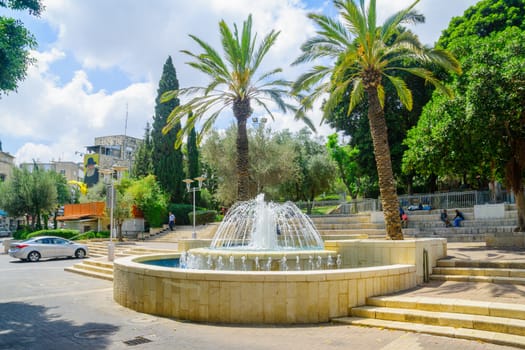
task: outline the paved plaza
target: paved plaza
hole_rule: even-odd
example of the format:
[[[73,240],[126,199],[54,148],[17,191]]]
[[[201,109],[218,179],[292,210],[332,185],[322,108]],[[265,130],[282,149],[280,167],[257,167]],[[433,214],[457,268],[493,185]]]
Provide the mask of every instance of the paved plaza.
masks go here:
[[[20,262],[1,252],[0,260],[0,349],[247,349],[372,349],[395,350],[432,349],[471,349],[500,350],[513,348],[473,341],[421,334],[353,326],[324,324],[293,326],[244,326],[190,323],[143,314],[127,309],[112,300],[112,282],[65,272],[63,268],[71,266],[78,261],[73,259],[43,261],[36,263]],[[506,253],[488,252],[478,246],[450,246],[452,254],[470,254],[474,256],[494,256]],[[468,297],[472,291],[464,285],[457,284],[453,289],[458,297]],[[513,301],[523,302],[525,291],[514,290]],[[499,258],[525,259],[520,251]]]

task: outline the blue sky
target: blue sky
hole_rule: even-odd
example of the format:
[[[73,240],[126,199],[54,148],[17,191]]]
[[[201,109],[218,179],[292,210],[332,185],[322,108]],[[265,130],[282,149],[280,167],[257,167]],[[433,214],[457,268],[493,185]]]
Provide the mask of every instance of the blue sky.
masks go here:
[[[142,138],[147,121],[151,123],[154,112],[154,101],[164,61],[171,55],[176,69],[180,86],[193,86],[202,84],[205,79],[185,64],[187,59],[179,51],[184,49],[195,50],[195,46],[187,36],[191,33],[219,48],[218,22],[223,19],[228,23],[242,23],[250,12],[253,16],[254,27],[261,37],[273,29],[282,30],[275,48],[269,53],[265,62],[268,67],[281,67],[285,78],[293,80],[308,66],[290,67],[291,61],[299,55],[300,45],[316,31],[312,23],[306,17],[307,12],[318,11],[333,16],[335,11],[330,1],[316,0],[199,0],[187,1],[157,0],[151,3],[140,0],[43,0],[46,8],[39,19],[24,13],[1,9],[0,14],[21,19],[38,40],[38,47],[33,54],[38,63],[29,69],[27,79],[20,84],[18,92],[0,98],[0,138],[4,151],[15,155],[17,164],[35,159],[46,162],[52,160],[82,161],[75,152],[82,152],[99,136],[123,134],[127,112],[128,120],[127,135]],[[426,16],[426,23],[412,28],[424,43],[432,45],[447,26],[452,16],[459,16],[477,0],[422,0],[416,8]],[[410,4],[409,0],[377,0],[380,20]],[[303,125],[294,122],[291,116],[283,115],[268,125],[275,130],[282,129],[299,130]],[[216,128],[224,128],[234,121],[228,110],[219,120]],[[334,131],[325,125],[318,128],[320,135],[326,135]],[[320,121],[320,113],[316,110],[310,117],[316,121]]]

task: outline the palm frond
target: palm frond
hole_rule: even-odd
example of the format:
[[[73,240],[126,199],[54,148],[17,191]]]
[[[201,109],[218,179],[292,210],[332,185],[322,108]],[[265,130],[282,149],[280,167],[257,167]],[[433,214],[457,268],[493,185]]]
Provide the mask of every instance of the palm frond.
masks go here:
[[[394,87],[401,102],[407,110],[412,110],[413,104],[412,94],[410,90],[407,86],[404,80],[398,77],[392,76],[393,75],[383,74],[387,77]],[[384,96],[384,91],[383,94]]]
[[[226,59],[230,65],[232,72],[242,72],[240,63],[241,59],[241,51],[238,40],[237,40],[224,20],[221,20],[219,24],[219,29],[221,38],[221,42],[224,52]],[[235,32],[237,32],[236,26],[234,24]]]
[[[255,52],[253,56],[253,62],[251,66],[252,72],[256,71],[269,50],[275,43],[280,33],[281,32],[276,32],[272,30],[262,41],[258,48]]]
[[[352,91],[350,95],[350,101],[348,111],[348,115],[352,112],[359,103],[363,100],[364,94],[364,86],[362,82],[362,79],[355,79],[353,82],[353,87]]]
[[[376,89],[380,105],[381,109],[384,109],[385,101],[385,93],[384,86],[381,84],[379,84]]]
[[[360,3],[359,7],[355,4],[353,0],[335,0],[334,3],[335,7],[340,9],[340,16],[344,19],[345,27],[350,33],[354,35],[356,39],[365,38],[367,27],[365,14],[364,10],[364,3]]]
[[[405,23],[420,23],[424,22],[424,16],[413,10],[420,0],[416,0],[416,1],[406,8],[394,14],[385,20],[382,27],[381,33],[381,37],[383,42],[387,42],[398,30],[398,25]]]
[[[398,67],[397,69],[408,72],[421,78],[435,86],[438,90],[450,97],[454,96],[452,90],[445,85],[438,79],[434,76],[432,72],[426,69],[418,67],[408,68],[402,67]]]
[[[275,69],[262,74],[258,78],[255,83],[257,84],[258,83],[268,79],[268,78],[273,76],[278,73],[281,73],[283,70],[281,68],[277,68]]]
[[[430,62],[436,63],[447,70],[453,71],[458,74],[462,74],[462,70],[460,62],[456,59],[452,53],[446,50],[436,49],[431,49],[426,54]]]
[[[314,66],[311,70],[306,73],[302,74],[292,86],[292,93],[297,95],[300,91],[309,90],[313,86],[317,84],[330,74],[332,70],[331,67],[323,66]]]
[[[198,43],[200,47],[204,50],[205,53],[200,55],[196,55],[186,50],[181,51],[195,58],[200,61],[203,59],[208,59],[214,63],[214,67],[217,67],[216,71],[222,75],[228,75],[228,68],[224,63],[220,55],[208,44],[199,38],[193,35],[189,35],[194,41]]]

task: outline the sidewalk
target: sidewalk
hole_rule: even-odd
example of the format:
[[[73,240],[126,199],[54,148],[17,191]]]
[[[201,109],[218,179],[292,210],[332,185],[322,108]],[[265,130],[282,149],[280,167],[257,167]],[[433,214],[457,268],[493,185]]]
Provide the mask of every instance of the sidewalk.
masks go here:
[[[499,261],[506,261],[525,262],[525,250],[521,249],[512,250],[510,249],[499,249],[487,248],[484,242],[449,242],[447,245],[447,250],[449,257],[464,260],[476,260]]]
[[[404,296],[442,298],[449,298],[473,301],[484,301],[525,305],[525,285],[472,282],[436,281],[431,281],[413,289],[398,293]],[[525,250],[515,250],[493,249],[486,248],[484,243],[465,243],[458,242],[447,244],[448,259],[453,259],[478,261],[519,262],[525,262]]]

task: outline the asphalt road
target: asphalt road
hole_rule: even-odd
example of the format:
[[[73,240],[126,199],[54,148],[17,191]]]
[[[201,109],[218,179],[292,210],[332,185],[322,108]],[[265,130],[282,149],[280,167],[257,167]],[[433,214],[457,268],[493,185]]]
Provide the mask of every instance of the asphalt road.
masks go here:
[[[298,349],[407,350],[426,349],[433,350],[454,349],[469,350],[473,349],[492,350],[512,349],[507,347],[465,340],[396,331],[340,325],[272,326],[239,326],[200,324],[169,319],[139,313],[125,308],[114,302],[112,296],[112,282],[82,276],[64,271],[65,267],[73,265],[78,260],[70,259],[41,261],[36,263],[20,262],[0,252],[0,349],[60,350],[65,349],[258,349]]]

